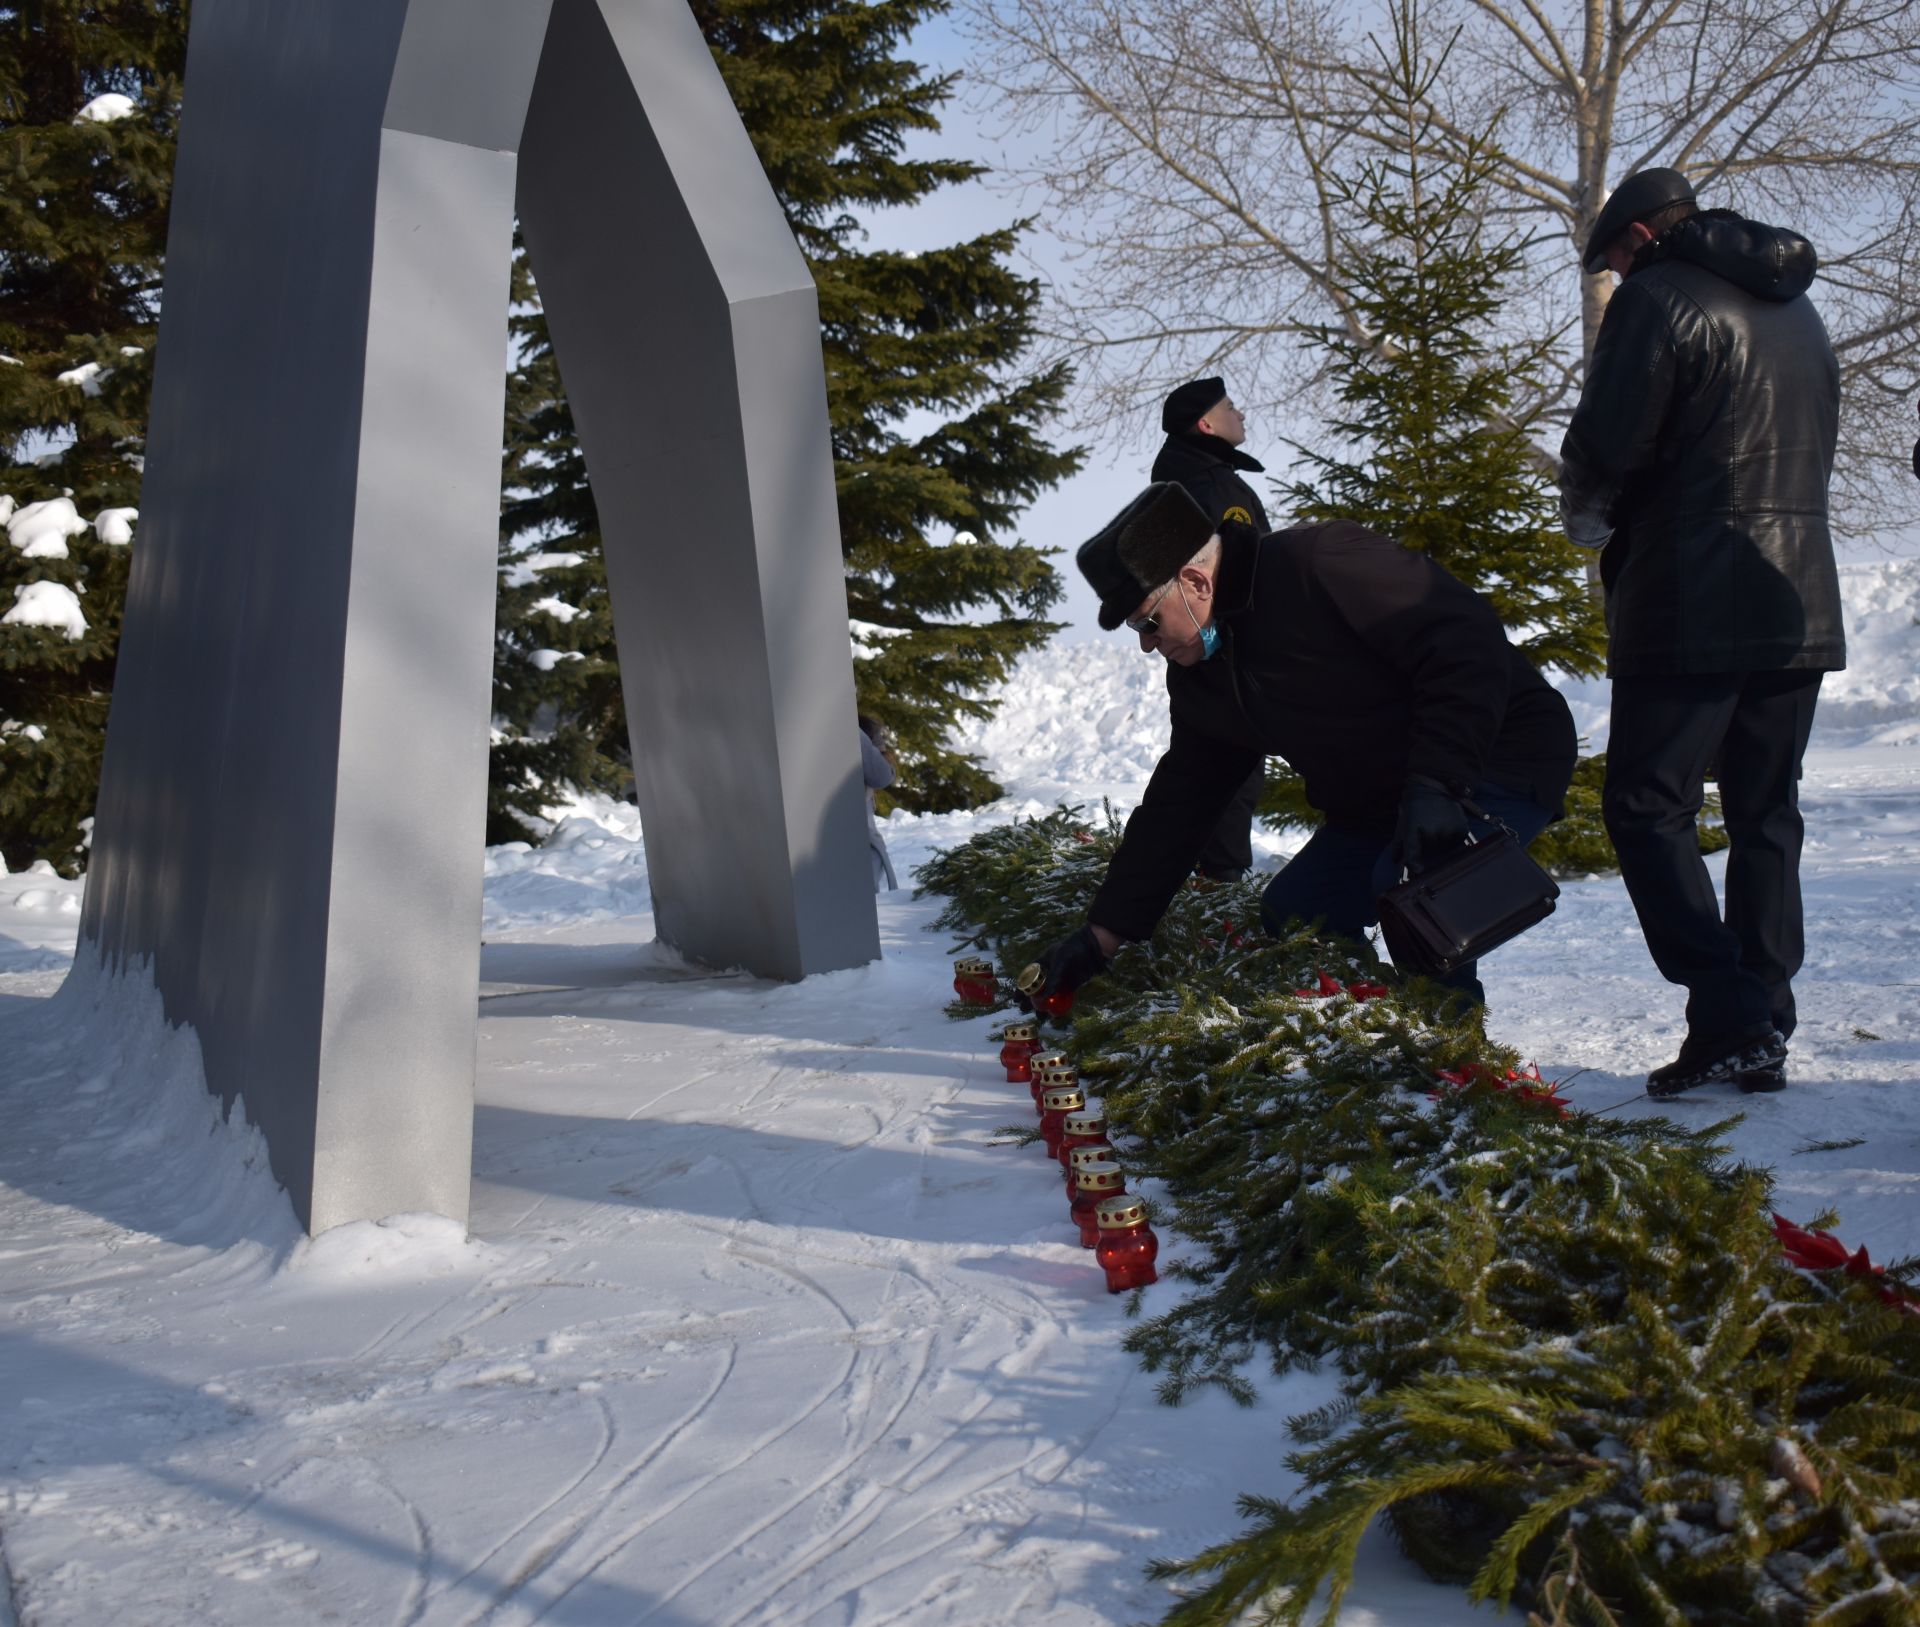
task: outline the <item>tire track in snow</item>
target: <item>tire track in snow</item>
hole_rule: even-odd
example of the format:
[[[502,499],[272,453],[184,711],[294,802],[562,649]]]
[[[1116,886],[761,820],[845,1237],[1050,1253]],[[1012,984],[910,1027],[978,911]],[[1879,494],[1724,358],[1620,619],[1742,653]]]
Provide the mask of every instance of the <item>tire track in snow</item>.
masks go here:
[[[981,1393],[946,1432],[896,1475],[888,1489],[895,1497],[875,1499],[857,1530],[842,1529],[836,1552],[866,1534],[884,1514],[900,1510],[905,1500],[919,1500],[937,1485],[938,1493],[929,1506],[886,1531],[883,1540],[892,1546],[934,1520],[954,1517],[956,1509],[1007,1482],[1030,1475],[1037,1465],[1052,1459],[1049,1468],[1034,1477],[1043,1485],[1052,1484],[1082,1453],[1072,1446],[1050,1442],[1034,1446],[1017,1462],[995,1468],[964,1481],[953,1480],[953,1466],[975,1448],[960,1438],[994,1404],[990,1394]],[[808,1620],[858,1594],[873,1583],[959,1541],[990,1539],[997,1550],[1013,1547],[1019,1534],[989,1538],[976,1527],[958,1525],[903,1559],[875,1562],[822,1597],[803,1619]],[[744,1614],[729,1618],[728,1627],[740,1627],[753,1609],[773,1606],[780,1588],[770,1590]],[[882,1619],[915,1621],[911,1607],[906,1611]],[[798,1566],[779,1586],[786,1587],[806,1570]],[[1115,1414],[1110,1410],[1105,1421],[1085,1437],[1089,1441]],[[1031,1517],[1019,1529],[1023,1532],[1031,1523]]]
[[[588,1506],[540,1540],[534,1551],[499,1588],[492,1599],[477,1612],[464,1618],[463,1627],[478,1627],[517,1602],[529,1586],[540,1579],[582,1539],[591,1523],[625,1492],[644,1471],[694,1427],[726,1385],[738,1362],[738,1347],[729,1340],[725,1362],[701,1399],[678,1421],[622,1471],[609,1487],[593,1496]],[[567,1594],[587,1572],[583,1572],[526,1620],[537,1621]]]
[[[726,1479],[805,1424],[843,1390],[860,1365],[866,1347],[855,1346],[840,1374],[801,1412],[758,1439],[724,1465],[696,1480],[680,1497],[620,1531],[562,1591],[546,1602],[532,1620],[537,1622],[562,1603],[569,1594],[615,1560],[656,1525],[673,1515],[715,1484]],[[851,1334],[859,1328],[838,1299],[805,1273],[742,1248],[734,1236],[721,1231],[728,1252],[754,1265],[792,1279],[829,1305]],[[666,1594],[662,1595],[636,1623],[667,1603],[715,1565],[732,1558],[742,1539],[736,1539],[726,1552],[716,1554]]]
[[[513,1542],[563,1502],[574,1495],[608,1458],[618,1440],[618,1426],[606,1401],[598,1393],[582,1397],[600,1413],[602,1429],[599,1445],[587,1463],[570,1482],[521,1519],[502,1535],[458,1577],[452,1579],[421,1601],[421,1609],[413,1619],[417,1621],[423,1617],[426,1609],[441,1598],[450,1597],[465,1587]]]
[[[977,1399],[957,1425],[950,1426],[894,1477],[895,1485],[876,1477],[868,1493],[798,1553],[787,1556],[773,1580],[759,1584],[754,1597],[715,1622],[717,1627],[739,1627],[750,1618],[776,1607],[778,1597],[796,1582],[811,1575],[821,1560],[844,1550],[900,1505],[893,1492],[901,1474],[913,1476],[954,1445],[959,1432],[972,1424],[992,1403],[984,1396]],[[937,1333],[922,1348],[910,1382],[876,1427],[868,1420],[863,1442],[845,1453],[811,1483],[731,1541],[730,1546],[682,1579],[654,1605],[663,1607],[720,1565],[733,1560],[741,1549],[844,1478],[890,1435],[919,1395],[940,1343]],[[967,1499],[1027,1471],[1042,1458],[1059,1458],[1046,1480],[1056,1478],[1077,1454],[1056,1445],[1028,1452],[1019,1463],[992,1470],[962,1488],[942,1482],[939,1503],[886,1534],[889,1542],[952,1510],[955,1495]],[[932,1300],[940,1298],[923,1274],[909,1265],[895,1266]],[[951,1544],[964,1531],[945,1534],[920,1550],[921,1557]],[[812,1279],[775,1260],[760,1262],[792,1274],[824,1293]],[[915,1495],[933,1482],[931,1473],[915,1489]],[[859,1588],[839,1588],[835,1599]]]
[[[867,1533],[888,1511],[899,1506],[896,1499],[886,1494],[899,1491],[901,1479],[914,1475],[953,1444],[960,1432],[968,1427],[991,1405],[989,1397],[977,1396],[960,1419],[932,1441],[913,1460],[888,1476],[875,1478],[873,1494],[847,1512],[809,1546],[787,1560],[778,1579],[762,1589],[756,1599],[727,1617],[722,1627],[735,1627],[756,1611],[766,1607],[795,1580],[810,1573],[823,1549],[838,1552]],[[823,1482],[795,1501],[794,1508],[865,1460],[896,1425],[918,1394],[940,1342],[937,1332],[929,1339],[908,1391],[866,1444],[839,1465]],[[902,1263],[894,1268],[932,1302],[940,1299],[932,1284],[913,1265]],[[959,1494],[966,1498],[1018,1469],[998,1471],[979,1486],[965,1487]],[[764,1524],[769,1526],[792,1511],[789,1507]]]
[[[1086,1454],[1087,1447],[1114,1421],[1123,1403],[1123,1391],[1115,1391],[1100,1419],[1068,1440],[1039,1443],[1016,1463],[993,1469],[963,1483],[954,1482],[952,1465],[974,1449],[960,1438],[993,1404],[992,1392],[982,1391],[957,1423],[894,1477],[895,1501],[879,1505],[856,1538],[886,1511],[938,1489],[930,1504],[885,1532],[883,1539],[890,1547],[933,1521],[952,1517],[958,1507],[1010,1481],[1028,1478],[1041,1487],[1049,1486]],[[862,1627],[887,1627],[892,1622],[914,1627],[925,1620],[925,1591],[905,1606],[876,1618],[859,1613],[858,1596],[875,1582],[913,1566],[928,1555],[969,1540],[989,1542],[996,1552],[1010,1552],[1026,1539],[1044,1511],[1034,1511],[1014,1527],[998,1534],[962,1524],[901,1558],[876,1558],[822,1595],[801,1619],[807,1621],[847,1604],[847,1620],[859,1620]],[[1048,1336],[1069,1341],[1071,1332],[1052,1306],[1016,1280],[993,1285],[1011,1293],[984,1292],[983,1313],[1000,1320],[1007,1330],[1003,1343],[1010,1354],[1034,1352]],[[996,1602],[994,1613],[1017,1621],[1036,1584],[1027,1584],[1011,1609]],[[903,1262],[899,1267],[936,1301],[946,1299],[918,1269]],[[771,1609],[777,1596],[769,1592],[759,1603]],[[791,1619],[768,1614],[766,1622]],[[728,1627],[746,1627],[737,1617]]]
[[[407,1594],[395,1616],[395,1627],[414,1627],[423,1612],[435,1558],[435,1547],[431,1525],[418,1505],[398,1489],[380,1468],[364,1457],[356,1457],[353,1461],[365,1466],[368,1480],[385,1492],[399,1504],[409,1523],[414,1544],[415,1560]]]
[[[873,1451],[911,1405],[924,1381],[940,1338],[930,1331],[913,1368],[911,1378],[897,1403],[863,1444],[847,1454],[814,1481],[736,1539],[736,1548],[745,1546],[844,1477]],[[866,1499],[846,1511],[808,1546],[786,1560],[776,1580],[762,1584],[759,1598],[724,1618],[718,1627],[734,1627],[808,1571],[823,1549],[838,1551],[849,1539],[862,1535],[885,1510],[884,1488],[875,1484]],[[699,1579],[727,1556],[716,1556],[662,1598],[662,1605]]]

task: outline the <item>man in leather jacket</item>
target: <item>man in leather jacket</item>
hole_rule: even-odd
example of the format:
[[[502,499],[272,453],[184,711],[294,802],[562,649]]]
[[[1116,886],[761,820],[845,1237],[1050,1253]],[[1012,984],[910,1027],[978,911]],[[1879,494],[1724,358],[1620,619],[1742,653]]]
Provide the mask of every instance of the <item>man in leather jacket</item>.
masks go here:
[[[1234,520],[1251,526],[1262,536],[1271,529],[1262,502],[1244,474],[1264,472],[1264,465],[1242,449],[1246,436],[1244,413],[1232,401],[1223,378],[1215,376],[1190,382],[1175,389],[1163,404],[1162,425],[1167,437],[1152,465],[1150,479],[1155,482],[1171,481],[1182,485],[1215,525]],[[1196,874],[1213,881],[1238,880],[1252,865],[1251,826],[1265,783],[1264,760],[1233,796],[1196,860]]]
[[[1668,980],[1686,986],[1688,1034],[1677,1060],[1649,1075],[1649,1094],[1664,1096],[1720,1079],[1753,1091],[1779,1089],[1796,1014],[1791,981],[1805,954],[1798,868],[1803,829],[1796,789],[1822,674],[1845,666],[1844,634],[1827,510],[1839,406],[1838,366],[1821,319],[1807,295],[1818,261],[1804,237],[1720,210],[1701,211],[1681,175],[1663,168],[1630,176],[1606,203],[1584,250],[1583,268],[1619,275],[1562,450],[1562,517],[1574,542],[1601,548],[1614,696],[1603,812],[1654,962]],[[1705,772],[1715,760],[1729,844],[1724,920],[1695,838]]]
[[[1135,631],[1142,651],[1166,657],[1172,735],[1081,928],[1043,953],[1040,996],[1075,988],[1104,969],[1122,943],[1149,937],[1227,801],[1265,754],[1279,755],[1303,776],[1307,798],[1327,821],[1265,890],[1262,924],[1277,936],[1293,921],[1322,921],[1335,932],[1357,937],[1377,919],[1377,899],[1404,866],[1417,869],[1492,825],[1475,823],[1462,803],[1469,799],[1528,841],[1561,813],[1577,745],[1569,707],[1510,643],[1489,604],[1426,556],[1348,522],[1303,526],[1262,536],[1232,521],[1216,528],[1180,485],[1154,484],[1078,552],[1077,564],[1101,600],[1100,626]],[[1477,1003],[1484,997],[1471,964],[1447,979]]]

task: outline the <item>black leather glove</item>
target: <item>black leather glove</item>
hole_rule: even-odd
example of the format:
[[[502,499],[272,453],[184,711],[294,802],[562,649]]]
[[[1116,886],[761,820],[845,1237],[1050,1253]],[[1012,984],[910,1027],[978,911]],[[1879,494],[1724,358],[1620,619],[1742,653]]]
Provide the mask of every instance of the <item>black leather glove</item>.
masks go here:
[[[1083,925],[1080,929],[1046,949],[1037,957],[1042,976],[1039,986],[1024,993],[1022,1002],[1029,1010],[1033,1009],[1032,1001],[1048,995],[1075,992],[1088,980],[1104,972],[1109,964],[1090,925]]]
[[[1458,797],[1437,781],[1418,775],[1409,777],[1400,805],[1394,844],[1401,864],[1410,874],[1443,857],[1468,839],[1468,816]]]

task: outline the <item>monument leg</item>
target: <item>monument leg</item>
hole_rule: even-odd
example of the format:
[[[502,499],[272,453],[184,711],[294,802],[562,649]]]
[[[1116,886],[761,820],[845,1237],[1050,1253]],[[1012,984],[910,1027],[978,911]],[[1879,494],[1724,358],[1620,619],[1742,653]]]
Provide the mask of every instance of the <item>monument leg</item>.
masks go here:
[[[816,317],[811,283],[689,12],[668,0],[195,0],[145,482],[81,937],[109,968],[149,967],[170,1019],[197,1031],[211,1089],[263,1128],[277,1175],[310,1230],[412,1209],[466,1215],[510,236],[516,183],[601,506],[660,931],[689,954],[783,978],[853,965],[877,955]]]

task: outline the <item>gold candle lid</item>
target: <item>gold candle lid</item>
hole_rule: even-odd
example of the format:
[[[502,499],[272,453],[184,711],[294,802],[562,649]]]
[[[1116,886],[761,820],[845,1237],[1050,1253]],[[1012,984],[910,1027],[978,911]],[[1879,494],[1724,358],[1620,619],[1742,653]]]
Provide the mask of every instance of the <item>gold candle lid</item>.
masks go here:
[[[1078,1189],[1082,1194],[1103,1192],[1119,1193],[1123,1183],[1123,1173],[1119,1164],[1106,1160],[1097,1160],[1081,1166],[1077,1178]]]
[[[979,956],[959,957],[954,964],[957,975],[992,975],[993,969],[991,961]]]
[[[1036,1038],[1036,1025],[1030,1022],[1014,1022],[1007,1025],[1003,1031],[1002,1037],[1003,1043],[1030,1042]]]
[[[1085,1094],[1078,1085],[1062,1085],[1044,1090],[1041,1100],[1043,1109],[1050,1112],[1072,1112],[1085,1106]]]
[[[1070,1136],[1104,1135],[1106,1127],[1103,1111],[1089,1110],[1084,1112],[1071,1114],[1064,1120],[1064,1133]]]
[[[1036,1075],[1064,1070],[1073,1071],[1074,1065],[1066,1053],[1058,1050],[1035,1052],[1030,1059],[1030,1064]]]
[[[1130,1195],[1119,1195],[1101,1199],[1096,1206],[1097,1224],[1102,1229],[1124,1229],[1142,1224],[1145,1220],[1145,1205],[1139,1197]]]
[[[1022,993],[1031,996],[1045,981],[1045,973],[1040,963],[1030,963],[1019,975],[1015,985]]]
[[[1102,1141],[1070,1149],[1068,1153],[1069,1166],[1077,1173],[1085,1169],[1089,1163],[1112,1160],[1114,1150],[1107,1142]]]

